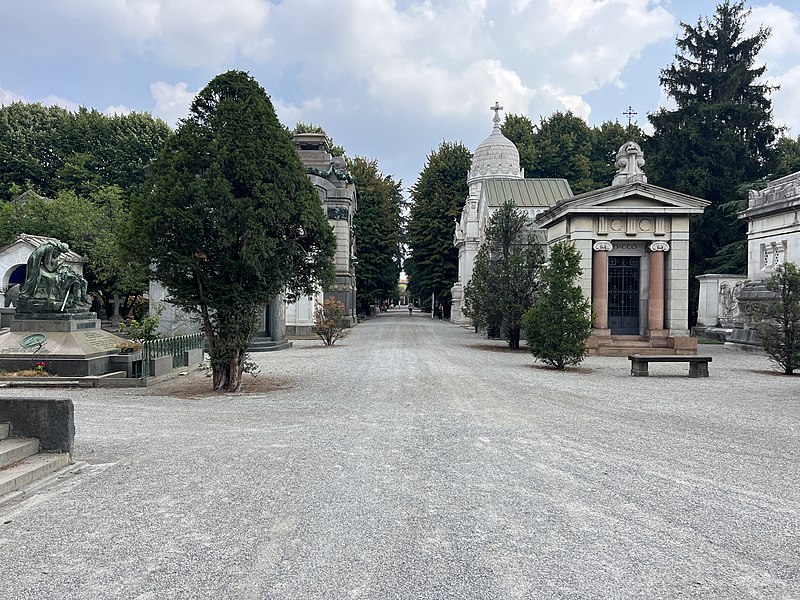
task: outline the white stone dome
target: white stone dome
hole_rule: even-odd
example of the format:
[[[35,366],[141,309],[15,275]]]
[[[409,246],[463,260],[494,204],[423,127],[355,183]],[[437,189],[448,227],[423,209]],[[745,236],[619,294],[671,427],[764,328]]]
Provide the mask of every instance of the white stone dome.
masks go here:
[[[521,178],[519,153],[513,142],[501,134],[499,123],[499,117],[496,117],[493,131],[475,150],[469,175],[469,179],[498,177],[505,178]]]

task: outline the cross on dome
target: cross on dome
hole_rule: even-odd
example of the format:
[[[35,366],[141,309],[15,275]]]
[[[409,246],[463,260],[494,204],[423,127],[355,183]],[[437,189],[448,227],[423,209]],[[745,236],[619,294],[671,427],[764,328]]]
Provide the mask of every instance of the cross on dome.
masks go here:
[[[496,101],[494,106],[490,107],[490,111],[491,110],[495,112],[495,116],[493,117],[493,121],[496,127],[499,126],[500,121],[499,112],[499,111],[503,110],[503,107],[498,104],[500,103]]]

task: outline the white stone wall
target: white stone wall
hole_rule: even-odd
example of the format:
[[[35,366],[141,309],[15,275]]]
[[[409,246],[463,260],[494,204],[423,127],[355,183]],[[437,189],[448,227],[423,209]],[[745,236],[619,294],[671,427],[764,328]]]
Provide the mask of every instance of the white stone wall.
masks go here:
[[[689,277],[688,263],[689,257],[689,231],[676,231],[673,223],[672,239],[669,241],[670,249],[665,257],[665,286],[664,325],[669,331],[671,336],[689,336],[688,325]]]
[[[770,277],[775,266],[783,262],[793,262],[800,265],[800,210],[795,208],[788,211],[754,218],[749,224],[748,237],[748,280],[763,280]]]

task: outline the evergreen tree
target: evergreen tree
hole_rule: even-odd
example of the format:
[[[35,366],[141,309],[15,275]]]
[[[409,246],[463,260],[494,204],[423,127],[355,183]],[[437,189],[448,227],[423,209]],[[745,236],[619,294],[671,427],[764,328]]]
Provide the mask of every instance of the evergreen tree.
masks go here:
[[[466,181],[471,162],[471,152],[461,143],[442,142],[438,149],[427,156],[427,162],[417,181],[410,190],[413,204],[410,210],[410,219],[408,227],[408,240],[412,258],[406,262],[406,272],[409,277],[409,291],[412,296],[421,295],[428,300],[432,292],[448,308],[451,288],[458,278],[458,253],[453,244],[454,220],[459,218],[468,193]]]
[[[578,365],[588,354],[587,340],[592,334],[591,313],[591,305],[574,281],[581,275],[580,263],[581,255],[569,242],[559,242],[550,247],[549,262],[540,270],[540,288],[539,297],[534,305],[524,316],[524,327],[530,351],[534,356],[561,371],[568,365]]]
[[[648,178],[653,183],[712,201],[704,214],[693,218],[690,260],[690,281],[695,284],[694,277],[708,268],[710,258],[717,254],[731,253],[727,246],[739,242],[737,259],[734,272],[745,272],[747,256],[740,251],[745,235],[745,224],[737,219],[734,201],[745,197],[743,185],[757,181],[770,173],[774,159],[774,144],[778,129],[773,125],[770,94],[774,87],[763,81],[766,66],[754,66],[757,56],[771,32],[762,27],[749,38],[744,32],[749,11],[745,10],[743,1],[726,0],[718,5],[712,19],[699,19],[696,25],[681,23],[683,33],[676,41],[678,50],[673,64],[661,72],[660,82],[677,106],[674,110],[662,109],[648,117],[655,131],[645,148]]]
[[[299,295],[312,296],[320,285],[333,281],[335,240],[313,185],[309,181],[289,134],[278,121],[267,93],[245,72],[230,71],[214,78],[194,99],[189,113],[152,167],[150,193],[137,198],[133,210],[138,233],[129,250],[138,252],[150,263],[154,277],[165,286],[174,304],[201,317],[211,359],[214,390],[238,391],[246,364],[246,351],[256,325],[257,310],[284,289],[291,301]]]
[[[777,267],[765,286],[776,295],[775,299],[767,303],[760,315],[761,320],[758,326],[758,330],[764,349],[773,361],[779,365],[787,376],[800,368],[800,270],[795,263],[787,262]]]
[[[499,327],[508,341],[510,349],[519,349],[522,319],[526,311],[534,304],[538,283],[538,271],[543,259],[543,253],[531,229],[531,220],[523,213],[517,211],[513,200],[508,200],[492,214],[485,230],[485,239],[475,259],[473,273],[464,293],[464,312],[477,325],[486,325]]]
[[[520,156],[520,166],[524,171],[525,177],[535,177],[537,157],[536,150],[536,127],[532,121],[525,115],[507,114],[501,127],[501,132],[504,136],[515,144]]]
[[[358,157],[348,162],[348,167],[356,182],[358,197],[358,209],[354,217],[354,234],[356,239],[358,264],[356,271],[357,283],[357,298],[360,312],[368,312],[369,305],[393,298],[397,290],[402,260],[402,232],[403,224],[402,211],[404,204],[400,182],[395,182],[391,176],[385,175],[380,171],[377,160]]]

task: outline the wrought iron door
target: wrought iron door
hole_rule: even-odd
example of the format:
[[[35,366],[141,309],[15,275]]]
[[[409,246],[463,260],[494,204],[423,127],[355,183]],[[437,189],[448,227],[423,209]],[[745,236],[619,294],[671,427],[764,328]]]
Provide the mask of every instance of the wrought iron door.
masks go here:
[[[639,295],[640,257],[609,257],[608,262],[609,273],[608,298],[608,320],[612,335],[639,335]]]

